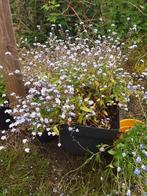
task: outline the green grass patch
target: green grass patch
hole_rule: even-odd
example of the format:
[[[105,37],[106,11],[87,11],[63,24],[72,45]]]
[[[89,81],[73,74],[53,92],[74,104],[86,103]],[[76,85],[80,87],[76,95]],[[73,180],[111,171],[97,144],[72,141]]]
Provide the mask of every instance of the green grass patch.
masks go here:
[[[8,195],[15,196],[24,195],[22,196],[35,195],[37,196],[42,195],[49,195],[49,192],[50,188],[48,183],[47,185],[48,177],[48,169],[49,169],[48,165],[48,160],[40,153],[38,149],[34,149],[33,148],[32,153],[28,154],[24,153],[21,149],[13,150],[15,149],[6,149],[8,150],[4,150],[0,151],[0,180],[1,178],[0,185],[0,196],[4,196]]]
[[[125,134],[124,133],[109,152],[112,155],[105,154],[101,155],[102,150],[110,147],[106,145],[100,148],[97,153],[87,157],[78,157],[67,154],[61,149],[57,147],[57,143],[53,142],[46,145],[39,145],[39,143],[34,143],[29,146],[31,150],[30,153],[25,153],[22,144],[18,142],[0,151],[0,196],[26,196],[30,195],[35,196],[50,196],[54,195],[65,196],[104,196],[108,195],[113,196],[117,195],[124,196],[144,196],[146,191],[146,126],[138,125]]]

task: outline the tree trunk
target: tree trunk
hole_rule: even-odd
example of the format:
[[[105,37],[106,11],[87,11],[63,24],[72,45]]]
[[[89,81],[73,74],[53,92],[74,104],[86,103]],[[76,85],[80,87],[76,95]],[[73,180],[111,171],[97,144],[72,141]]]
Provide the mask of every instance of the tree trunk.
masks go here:
[[[17,102],[16,96],[25,97],[25,90],[23,82],[22,75],[20,69],[19,61],[18,61],[16,44],[15,37],[13,29],[11,13],[10,8],[9,0],[0,0],[0,63],[3,67],[3,72],[6,89],[6,93],[11,105],[15,105]],[[11,94],[14,93],[17,95],[15,96]]]

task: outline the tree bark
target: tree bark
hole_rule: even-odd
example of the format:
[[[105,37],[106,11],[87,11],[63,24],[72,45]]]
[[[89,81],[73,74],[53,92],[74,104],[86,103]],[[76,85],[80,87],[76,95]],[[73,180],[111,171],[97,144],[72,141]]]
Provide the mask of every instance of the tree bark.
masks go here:
[[[16,105],[17,101],[16,96],[25,97],[25,89],[19,63],[16,45],[15,36],[13,28],[11,12],[10,7],[9,0],[0,0],[0,63],[3,67],[3,72],[6,89],[6,93],[11,105]],[[15,93],[16,95],[17,96],[12,95],[12,93]]]

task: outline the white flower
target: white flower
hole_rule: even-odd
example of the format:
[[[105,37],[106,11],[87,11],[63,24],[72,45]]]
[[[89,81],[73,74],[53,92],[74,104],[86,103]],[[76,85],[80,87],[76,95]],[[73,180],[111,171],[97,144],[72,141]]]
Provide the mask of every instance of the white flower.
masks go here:
[[[61,147],[61,143],[58,143],[58,147]]]
[[[66,116],[65,113],[62,113],[61,118],[64,119],[65,119]]]
[[[78,127],[75,131],[75,132],[79,132],[79,131]]]
[[[17,130],[14,128],[13,128],[11,129],[11,133],[13,133]]]
[[[126,196],[131,196],[131,192],[129,188],[126,194]]]
[[[45,117],[44,121],[47,125],[49,122],[50,121],[46,118]]]
[[[6,140],[7,139],[6,136],[1,136],[1,140]]]
[[[54,136],[57,134],[54,132],[51,133],[53,137]]]
[[[147,169],[145,165],[144,164],[141,166],[141,170],[142,168],[145,172],[146,170]]]
[[[36,114],[36,112],[32,112],[30,116],[31,118],[35,118]]]
[[[43,96],[45,96],[48,90],[47,89],[43,87],[41,90],[42,97]]]
[[[0,146],[0,151],[4,149],[6,148],[4,146]]]
[[[36,25],[36,26],[39,31],[41,27],[39,26],[41,25]]]
[[[117,167],[117,172],[120,172],[121,171],[121,167]]]
[[[6,109],[5,112],[6,113],[10,114],[12,111],[11,109]]]
[[[31,152],[30,151],[30,148],[26,148],[23,150],[27,153]]]
[[[35,136],[36,136],[36,132],[32,132],[32,135]]]
[[[29,82],[27,82],[23,85],[27,86],[31,84],[32,83],[28,81]]]
[[[126,155],[126,153],[122,153],[122,156],[125,157]]]
[[[23,139],[22,141],[24,144],[28,142],[28,140],[27,139]]]
[[[6,97],[6,94],[2,94],[2,97]]]
[[[14,96],[16,95],[16,94],[14,92],[9,95]]]
[[[4,122],[9,123],[10,121],[10,119],[6,119],[6,121]]]
[[[20,70],[16,69],[15,72],[15,74],[20,74]]]
[[[11,72],[12,73],[7,74],[10,76],[13,76],[15,74]]]
[[[5,55],[12,55],[11,52],[7,51],[6,53],[5,51]]]
[[[135,161],[136,165],[137,164],[141,162],[141,157],[138,156]]]
[[[38,132],[38,135],[41,136],[42,136],[42,132]]]
[[[102,146],[99,150],[101,151],[99,152],[104,152],[105,150],[104,146],[103,148]]]
[[[144,63],[144,60],[142,59],[140,59],[140,62]]]
[[[101,182],[103,179],[102,175],[100,178]]]
[[[4,66],[0,65],[0,69],[3,69],[3,67]]]
[[[60,105],[61,103],[60,99],[59,98],[55,98],[56,103]]]
[[[68,130],[71,131],[74,129],[72,127],[68,127]]]
[[[52,135],[52,133],[50,132],[48,132],[48,136]]]
[[[88,103],[89,105],[93,105],[94,103],[93,99],[92,101],[91,99]]]

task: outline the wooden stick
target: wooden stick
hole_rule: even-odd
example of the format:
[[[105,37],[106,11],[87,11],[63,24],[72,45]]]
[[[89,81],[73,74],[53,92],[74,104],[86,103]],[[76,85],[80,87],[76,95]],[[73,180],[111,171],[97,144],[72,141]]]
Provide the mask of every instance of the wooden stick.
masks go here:
[[[7,96],[9,100],[11,105],[16,105],[17,101],[16,97],[17,96],[24,97],[25,97],[25,88],[23,82],[22,76],[20,68],[20,65],[18,60],[17,51],[16,45],[15,36],[13,28],[11,12],[10,7],[9,0],[0,0],[0,63],[3,67],[3,72],[5,83]],[[12,97],[12,93],[14,93],[17,95]]]

